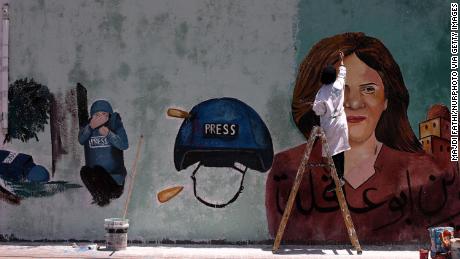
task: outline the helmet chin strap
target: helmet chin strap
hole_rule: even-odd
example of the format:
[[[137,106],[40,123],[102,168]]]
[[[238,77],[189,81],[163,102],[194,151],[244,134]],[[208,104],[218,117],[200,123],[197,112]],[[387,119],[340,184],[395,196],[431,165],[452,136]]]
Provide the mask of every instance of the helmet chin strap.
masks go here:
[[[235,194],[232,199],[225,203],[221,204],[216,204],[208,202],[203,199],[199,196],[197,195],[196,186],[196,179],[195,175],[200,167],[201,167],[202,163],[200,162],[199,164],[194,170],[191,176],[191,177],[193,181],[193,188],[195,197],[202,203],[209,207],[216,208],[221,208],[225,207],[229,204],[234,202],[238,197],[239,195],[243,190],[244,189],[243,184],[245,174],[247,170],[246,166],[244,170],[242,170],[238,168],[233,165],[232,168],[236,170],[242,174],[242,176],[239,189],[238,190]]]

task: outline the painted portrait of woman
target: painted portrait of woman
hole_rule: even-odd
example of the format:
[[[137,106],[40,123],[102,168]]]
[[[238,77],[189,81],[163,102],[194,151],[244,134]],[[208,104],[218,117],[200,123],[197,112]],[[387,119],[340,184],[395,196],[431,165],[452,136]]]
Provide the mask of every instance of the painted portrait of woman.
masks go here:
[[[456,164],[439,166],[433,158],[423,150],[421,144],[410,125],[407,113],[409,102],[409,94],[398,65],[389,51],[380,40],[358,32],[341,34],[320,40],[315,44],[300,65],[297,76],[292,101],[292,116],[299,129],[307,138],[313,126],[319,125],[319,118],[312,110],[312,103],[321,85],[320,78],[322,69],[330,64],[338,66],[338,50],[345,54],[344,62],[346,69],[344,110],[347,118],[349,143],[352,148],[345,152],[344,192],[359,239],[368,242],[401,242],[424,241],[429,239],[426,228],[441,225],[460,226],[460,182]],[[335,193],[326,191],[332,183],[328,168],[313,166],[307,168],[282,240],[299,241],[317,241],[346,242],[348,238]],[[277,154],[267,179],[266,190],[266,207],[269,233],[275,236],[306,145],[303,144]],[[309,164],[317,165],[326,161],[321,156],[321,143],[317,140],[310,157]]]

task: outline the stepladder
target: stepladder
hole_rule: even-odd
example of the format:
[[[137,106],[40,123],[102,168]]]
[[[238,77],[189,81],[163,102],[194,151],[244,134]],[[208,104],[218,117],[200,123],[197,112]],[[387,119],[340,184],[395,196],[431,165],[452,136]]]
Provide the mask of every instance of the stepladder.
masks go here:
[[[335,191],[346,228],[349,237],[352,245],[356,250],[358,254],[362,254],[362,250],[358,238],[347,204],[333,160],[329,152],[329,148],[325,134],[321,127],[314,126],[307,141],[306,147],[295,177],[294,184],[292,188],[282,217],[278,229],[272,251],[273,253],[277,253],[287,224],[290,216],[293,205],[301,184],[306,168],[310,166],[308,163],[310,156],[312,150],[316,139],[320,138],[323,150],[323,156],[326,156],[327,162],[321,166],[329,167],[331,176],[335,184]]]

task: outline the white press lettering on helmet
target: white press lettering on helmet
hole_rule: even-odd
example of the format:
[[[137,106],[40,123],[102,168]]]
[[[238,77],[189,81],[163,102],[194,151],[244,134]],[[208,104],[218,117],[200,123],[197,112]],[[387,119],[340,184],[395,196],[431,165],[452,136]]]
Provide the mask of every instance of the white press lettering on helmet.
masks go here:
[[[203,129],[204,130],[203,135],[207,137],[232,137],[237,135],[239,126],[238,124],[224,123],[205,123]]]

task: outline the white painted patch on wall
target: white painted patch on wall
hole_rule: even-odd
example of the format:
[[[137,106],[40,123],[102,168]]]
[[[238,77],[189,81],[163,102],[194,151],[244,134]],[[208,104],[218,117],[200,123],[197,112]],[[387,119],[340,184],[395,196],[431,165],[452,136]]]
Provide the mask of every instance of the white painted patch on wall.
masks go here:
[[[1,125],[0,136],[0,148],[4,148],[3,139],[4,139],[8,129],[8,95],[9,79],[8,75],[9,69],[9,6],[8,1],[1,1],[0,3],[2,6],[2,15],[1,38],[1,61],[0,98],[0,121]]]

